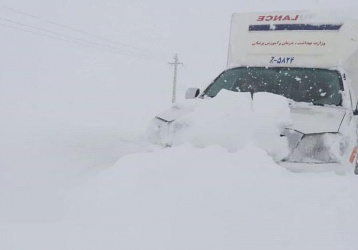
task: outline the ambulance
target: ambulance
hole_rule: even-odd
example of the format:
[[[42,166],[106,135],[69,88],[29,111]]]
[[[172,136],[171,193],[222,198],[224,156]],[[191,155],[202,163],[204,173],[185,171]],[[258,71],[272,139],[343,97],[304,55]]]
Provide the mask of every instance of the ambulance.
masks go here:
[[[290,102],[292,124],[282,130],[281,136],[286,137],[290,148],[290,153],[278,163],[294,171],[316,171],[348,169],[358,174],[357,160],[358,92],[358,21],[347,17],[340,12],[320,11],[284,11],[265,13],[240,13],[232,15],[227,64],[227,68],[203,90],[192,88],[187,91],[186,99],[200,98],[207,99],[214,98],[222,89],[238,92],[250,92],[253,100],[257,92],[267,92],[286,97]],[[165,134],[175,125],[175,120],[187,112],[183,109],[173,108],[158,115],[154,120],[158,136]]]

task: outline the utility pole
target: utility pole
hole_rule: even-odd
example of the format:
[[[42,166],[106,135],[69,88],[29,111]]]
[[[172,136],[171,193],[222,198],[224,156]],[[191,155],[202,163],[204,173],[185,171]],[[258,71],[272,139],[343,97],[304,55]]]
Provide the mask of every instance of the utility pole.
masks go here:
[[[174,103],[176,99],[176,88],[177,82],[176,84],[177,80],[177,69],[178,65],[182,65],[184,64],[178,61],[178,56],[176,53],[174,57],[174,61],[173,63],[169,63],[170,65],[174,65],[174,69],[173,86],[173,90],[172,103]]]

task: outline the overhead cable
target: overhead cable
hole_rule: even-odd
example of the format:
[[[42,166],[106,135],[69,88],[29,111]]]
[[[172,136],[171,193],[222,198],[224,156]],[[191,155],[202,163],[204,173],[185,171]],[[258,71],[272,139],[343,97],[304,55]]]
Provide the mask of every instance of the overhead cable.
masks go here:
[[[25,16],[53,25],[75,32],[79,33],[88,37],[92,37],[104,41],[109,42],[113,44],[117,44],[133,51],[126,51],[132,53],[141,53],[145,56],[154,58],[155,57],[161,60],[165,60],[164,58],[160,57],[149,52],[135,47],[121,42],[115,41],[84,31],[80,29],[76,28],[56,22],[24,11],[12,8],[0,3],[0,7],[9,11]],[[18,25],[25,26],[39,30],[40,30],[54,34],[55,33],[65,36],[69,37],[69,35],[62,34],[60,33],[45,29],[30,25],[10,20],[5,20],[7,19],[2,18],[2,20],[9,22],[17,23]],[[110,48],[118,50],[123,49],[111,45],[89,41],[86,39],[78,38],[71,36],[70,39],[81,40],[100,46],[110,47]]]

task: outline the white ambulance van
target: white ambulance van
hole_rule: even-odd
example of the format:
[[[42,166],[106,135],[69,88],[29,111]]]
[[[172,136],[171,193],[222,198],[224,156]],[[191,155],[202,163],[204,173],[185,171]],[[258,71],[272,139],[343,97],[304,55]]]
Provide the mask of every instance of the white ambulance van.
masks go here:
[[[232,18],[227,67],[207,88],[202,91],[192,88],[187,91],[186,98],[213,98],[223,89],[239,92],[250,92],[254,99],[257,92],[267,92],[283,96],[289,99],[293,103],[290,107],[293,123],[282,131],[282,136],[286,136],[290,147],[290,154],[279,163],[295,171],[302,171],[338,170],[344,166],[358,173],[357,161],[358,89],[358,21],[346,18],[339,13],[316,11],[285,11],[285,12],[233,14]],[[187,112],[176,108],[172,108],[156,117],[154,122],[159,136],[167,131],[175,124],[175,120]]]

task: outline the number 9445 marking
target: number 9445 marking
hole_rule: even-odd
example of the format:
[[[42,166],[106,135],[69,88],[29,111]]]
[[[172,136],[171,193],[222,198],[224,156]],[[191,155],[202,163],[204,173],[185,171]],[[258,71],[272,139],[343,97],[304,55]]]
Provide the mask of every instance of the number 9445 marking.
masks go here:
[[[295,57],[271,57],[270,63],[273,64],[292,64],[295,59]]]

